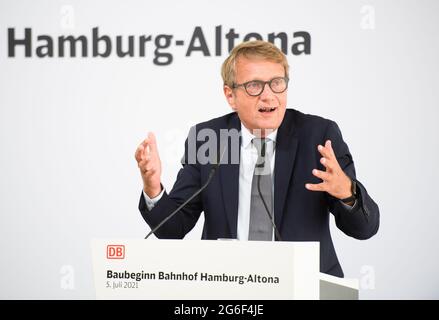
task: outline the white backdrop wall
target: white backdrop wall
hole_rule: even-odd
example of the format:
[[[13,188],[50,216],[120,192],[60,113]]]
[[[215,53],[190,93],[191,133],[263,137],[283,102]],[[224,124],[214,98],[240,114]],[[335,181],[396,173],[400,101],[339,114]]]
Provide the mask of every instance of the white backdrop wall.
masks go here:
[[[183,150],[183,142],[190,127],[199,122],[231,112],[222,94],[220,66],[227,54],[226,33],[232,28],[241,35],[236,44],[249,32],[258,32],[266,39],[270,32],[287,32],[290,48],[294,32],[305,31],[311,35],[311,54],[287,55],[292,69],[288,106],[306,113],[317,114],[337,121],[354,157],[358,176],[381,208],[381,226],[378,234],[370,240],[360,241],[347,237],[332,224],[332,232],[338,254],[346,276],[360,278],[362,299],[439,298],[439,247],[437,192],[439,79],[439,1],[316,0],[310,1],[194,1],[46,1],[0,0],[0,278],[2,299],[93,298],[90,238],[111,237],[142,238],[149,230],[137,209],[141,183],[133,152],[149,130],[156,133],[163,163],[163,183],[168,189],[172,187]],[[168,34],[185,42],[184,46],[173,45],[162,51],[173,54],[173,62],[166,66],[154,65],[153,42],[146,47],[145,57],[92,57],[92,30],[99,27],[99,34],[112,37]],[[37,57],[37,36],[48,35],[55,40],[62,35],[85,35],[89,42],[88,57],[60,57],[55,47],[54,57]],[[8,31],[15,29],[15,38],[24,38],[26,27],[32,30],[32,57],[25,57],[24,46],[16,46],[15,57],[8,54]],[[204,33],[211,54],[208,58],[197,52],[185,56],[192,34],[198,25]],[[215,55],[215,26],[223,27],[222,48],[219,56]],[[187,238],[200,239],[202,223],[202,218]]]

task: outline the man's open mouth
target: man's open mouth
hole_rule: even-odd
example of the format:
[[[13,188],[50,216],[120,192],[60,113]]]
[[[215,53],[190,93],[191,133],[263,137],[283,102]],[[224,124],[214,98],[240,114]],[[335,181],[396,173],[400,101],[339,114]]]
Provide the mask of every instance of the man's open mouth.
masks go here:
[[[277,107],[259,107],[258,111],[261,112],[265,112],[267,113],[272,112],[277,109],[275,108]]]

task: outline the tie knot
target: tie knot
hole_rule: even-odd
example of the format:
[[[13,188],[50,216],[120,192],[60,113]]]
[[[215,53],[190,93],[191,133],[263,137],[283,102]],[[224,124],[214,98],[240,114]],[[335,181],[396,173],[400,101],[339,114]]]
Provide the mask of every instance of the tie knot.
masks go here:
[[[253,138],[253,140],[252,141],[258,152],[258,157],[265,157],[266,153],[266,145],[269,140],[268,138]]]

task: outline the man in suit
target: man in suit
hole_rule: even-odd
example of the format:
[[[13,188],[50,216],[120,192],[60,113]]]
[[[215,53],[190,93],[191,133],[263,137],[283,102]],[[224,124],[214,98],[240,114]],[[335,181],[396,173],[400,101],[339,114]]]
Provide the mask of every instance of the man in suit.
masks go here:
[[[158,238],[182,238],[193,228],[203,211],[205,219],[202,239],[229,238],[243,240],[320,241],[320,271],[343,278],[343,272],[336,255],[329,230],[329,213],[334,215],[337,227],[349,236],[359,239],[369,239],[379,230],[379,208],[356,177],[353,159],[336,123],[320,117],[305,114],[293,109],[287,109],[288,65],[285,55],[271,43],[260,41],[250,41],[241,44],[234,48],[222,66],[225,98],[234,112],[197,125],[193,129],[195,133],[209,130],[219,137],[222,129],[241,133],[225,150],[217,149],[222,156],[226,150],[226,162],[223,158],[219,166],[199,160],[201,141],[186,140],[183,166],[169,195],[161,184],[161,164],[155,138],[152,133],[140,144],[135,155],[143,181],[143,191],[140,198],[139,209],[143,217],[150,227],[154,228],[182,203],[204,185],[212,172],[212,168],[216,168],[209,184],[202,192],[154,233]],[[232,162],[234,150],[238,152],[238,161]],[[199,157],[194,161],[189,161],[194,152]]]

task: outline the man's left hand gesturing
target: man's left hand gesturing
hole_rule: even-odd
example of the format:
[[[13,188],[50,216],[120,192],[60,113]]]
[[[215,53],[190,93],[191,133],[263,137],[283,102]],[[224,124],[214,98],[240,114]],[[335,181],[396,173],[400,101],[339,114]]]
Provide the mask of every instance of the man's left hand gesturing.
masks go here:
[[[324,146],[318,144],[318,150],[323,157],[319,160],[326,169],[327,170],[323,171],[317,169],[313,169],[312,174],[317,177],[323,180],[321,183],[315,184],[308,183],[304,186],[311,191],[324,191],[328,193],[332,196],[339,199],[344,199],[352,196],[351,186],[353,181],[344,173],[339,164],[332,148],[331,141],[327,140]]]

